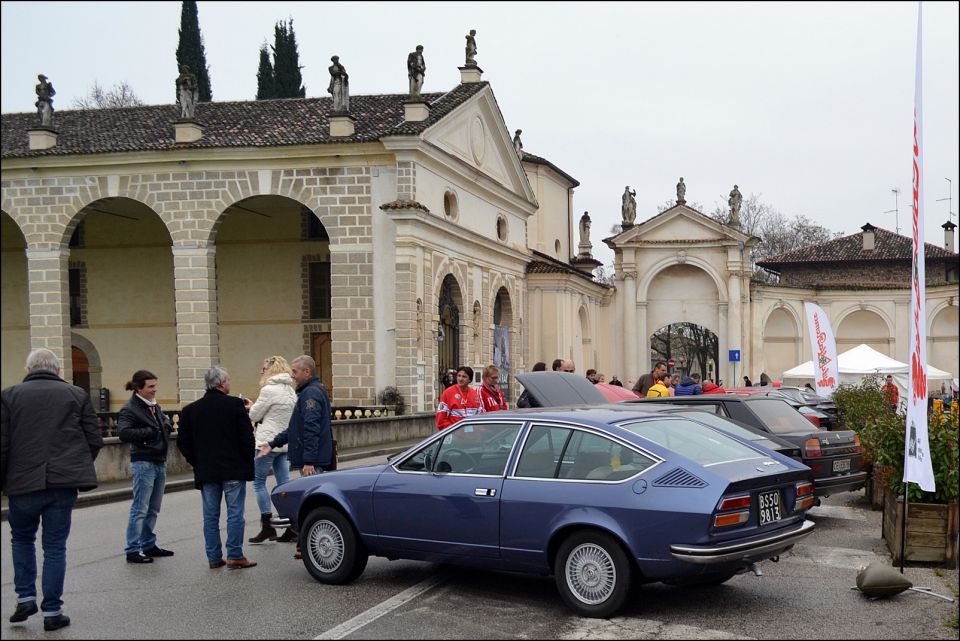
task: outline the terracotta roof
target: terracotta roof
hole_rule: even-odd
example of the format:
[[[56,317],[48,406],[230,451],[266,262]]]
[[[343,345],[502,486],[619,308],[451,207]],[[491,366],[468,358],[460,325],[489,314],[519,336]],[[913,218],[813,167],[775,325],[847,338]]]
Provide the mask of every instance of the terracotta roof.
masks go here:
[[[602,287],[609,288],[613,286],[595,282],[591,273],[587,273],[552,257],[532,249],[535,259],[530,261],[527,265],[526,270],[527,274],[562,274],[575,275]]]
[[[791,250],[757,262],[758,266],[776,271],[778,266],[792,264],[879,261],[912,261],[913,239],[881,228],[875,228],[875,248],[870,251],[863,251],[863,232],[849,235],[824,243]],[[925,242],[925,256],[926,260],[937,259],[958,259],[958,254]]]
[[[579,181],[577,180],[548,160],[544,158],[522,150],[522,161],[546,166],[552,169],[572,183],[575,188],[580,185]]]
[[[177,105],[159,105],[123,108],[55,111],[54,126],[58,133],[57,145],[48,150],[30,151],[27,130],[38,127],[35,112],[2,114],[2,158],[37,157],[193,148],[263,147],[376,141],[389,135],[419,135],[489,84],[482,82],[459,85],[448,93],[423,93],[423,98],[430,106],[429,118],[420,122],[404,122],[404,101],[408,100],[408,94],[351,96],[351,115],[355,121],[355,132],[353,136],[333,138],[329,137],[329,117],[332,107],[332,98],[281,99],[258,101],[200,103],[196,109],[196,120],[204,126],[203,138],[193,143],[175,143],[174,122],[181,116]]]

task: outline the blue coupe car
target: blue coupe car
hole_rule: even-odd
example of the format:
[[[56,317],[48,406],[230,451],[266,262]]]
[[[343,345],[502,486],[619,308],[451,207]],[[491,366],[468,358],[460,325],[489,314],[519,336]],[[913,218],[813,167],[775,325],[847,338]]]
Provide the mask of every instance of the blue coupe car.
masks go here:
[[[814,499],[808,468],[796,461],[689,418],[648,413],[634,407],[546,409],[490,413],[461,421],[385,463],[296,479],[275,488],[271,496],[281,518],[297,528],[305,567],[318,582],[341,585],[355,580],[365,568],[369,555],[481,566],[486,568],[554,575],[562,599],[581,616],[610,617],[623,605],[633,581],[687,584],[720,583],[786,551],[813,531],[813,524],[804,518]]]

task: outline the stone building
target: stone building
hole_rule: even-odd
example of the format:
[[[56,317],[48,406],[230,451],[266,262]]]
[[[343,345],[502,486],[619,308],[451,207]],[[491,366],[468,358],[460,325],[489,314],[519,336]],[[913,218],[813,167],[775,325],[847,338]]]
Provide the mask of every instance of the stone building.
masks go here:
[[[517,397],[510,374],[559,357],[573,358],[580,373],[591,367],[627,381],[650,369],[650,335],[670,323],[693,322],[716,335],[720,354],[710,372],[726,381],[741,374],[778,373],[810,357],[801,304],[813,299],[828,311],[842,343],[864,340],[902,361],[906,351],[907,284],[813,283],[788,261],[764,265],[781,273],[780,286],[751,281],[750,249],[757,240],[682,203],[603,240],[616,253],[614,285],[594,281],[588,216],[574,214],[575,178],[512,139],[490,84],[481,79],[479,68],[461,68],[461,83],[449,91],[423,94],[418,102],[405,95],[352,95],[349,114],[333,114],[331,98],[200,103],[192,121],[182,121],[176,105],[57,112],[54,127],[38,128],[35,113],[2,114],[2,271],[1,386],[19,382],[29,348],[46,347],[65,357],[66,377],[89,388],[96,401],[102,388],[113,392],[104,410],[117,410],[125,400],[124,383],[141,367],[159,375],[161,403],[174,409],[203,395],[203,372],[217,362],[231,371],[234,390],[255,397],[260,364],[267,355],[313,354],[336,406],[372,405],[386,386],[396,386],[413,412],[434,409],[441,375],[449,366],[499,363],[511,397]],[[944,251],[942,278],[928,284],[931,363],[957,374],[957,253]],[[742,351],[738,369],[725,358],[732,348]]]

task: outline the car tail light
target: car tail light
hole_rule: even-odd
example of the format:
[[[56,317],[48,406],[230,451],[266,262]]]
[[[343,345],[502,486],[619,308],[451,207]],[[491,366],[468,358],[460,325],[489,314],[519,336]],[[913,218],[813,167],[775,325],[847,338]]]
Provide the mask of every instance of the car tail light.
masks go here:
[[[819,418],[813,415],[805,414],[803,415],[814,425],[819,428],[821,426]]]
[[[823,453],[821,449],[819,438],[808,438],[804,444],[804,449],[806,457],[822,457]]]
[[[723,527],[745,523],[749,518],[749,510],[720,515],[715,516],[714,525],[716,527]]]
[[[726,498],[723,499],[720,504],[718,510],[723,511],[737,509],[749,508],[751,505],[751,497],[747,495],[748,496],[741,496]]]
[[[805,481],[796,484],[796,498],[794,507],[794,511],[797,512],[811,507],[815,504],[814,487],[812,483]]]
[[[862,452],[859,435],[855,434],[853,439],[854,443],[854,452],[856,453],[860,453]]]

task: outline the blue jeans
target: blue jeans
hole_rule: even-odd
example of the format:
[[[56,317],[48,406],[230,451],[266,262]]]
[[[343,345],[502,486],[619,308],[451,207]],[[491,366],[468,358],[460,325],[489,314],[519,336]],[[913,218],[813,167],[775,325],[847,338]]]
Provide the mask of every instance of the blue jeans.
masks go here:
[[[11,530],[11,542],[15,589],[19,603],[36,601],[36,585],[37,571],[35,539],[42,518],[42,545],[44,554],[42,580],[43,599],[40,607],[45,617],[61,614],[64,578],[66,569],[66,542],[70,531],[72,511],[77,497],[77,489],[50,489],[9,497],[9,509],[8,518]]]
[[[266,479],[272,466],[277,485],[287,482],[289,478],[289,466],[286,452],[270,452],[264,457],[255,459],[255,478],[253,482],[253,487],[260,514],[272,514],[272,506],[269,493],[266,487]]]
[[[225,499],[227,510],[227,535],[226,546],[228,559],[239,559],[244,558],[242,547],[245,523],[244,519],[245,481],[225,481],[221,482],[203,482],[202,489],[203,527],[206,554],[211,564],[223,560],[220,531],[220,517],[221,499]]]
[[[161,506],[165,486],[166,474],[165,464],[145,461],[132,461],[131,466],[133,495],[126,534],[126,554],[137,554],[156,546],[157,538],[154,531]]]

